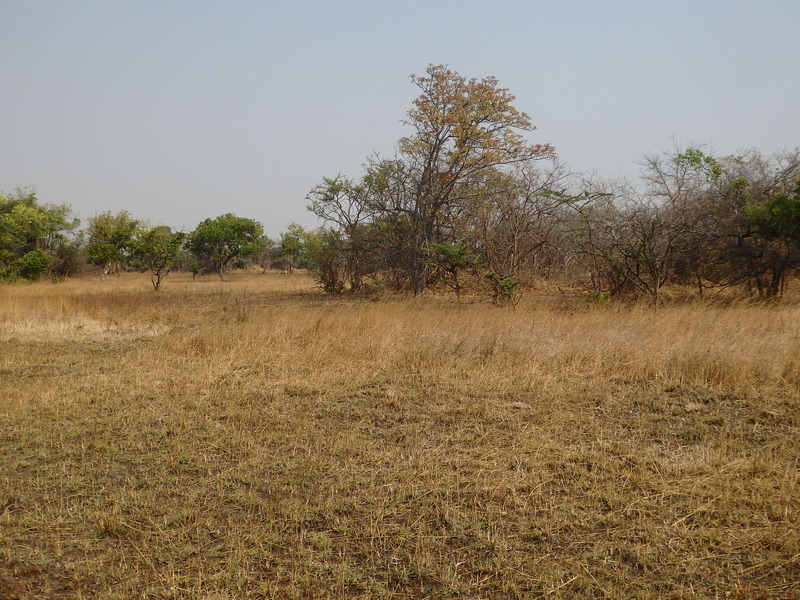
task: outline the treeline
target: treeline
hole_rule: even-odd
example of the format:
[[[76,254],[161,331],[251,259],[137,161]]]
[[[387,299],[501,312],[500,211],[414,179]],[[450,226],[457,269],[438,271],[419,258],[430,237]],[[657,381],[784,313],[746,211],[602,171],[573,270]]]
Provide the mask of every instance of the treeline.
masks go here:
[[[325,225],[312,231],[292,223],[276,242],[265,237],[260,222],[230,214],[203,221],[191,234],[140,222],[126,212],[97,214],[82,231],[67,206],[40,205],[33,193],[0,194],[0,277],[6,280],[36,279],[47,273],[56,280],[78,271],[83,263],[97,264],[103,276],[124,268],[150,271],[155,290],[173,268],[223,275],[228,268],[252,264],[283,270],[306,268],[329,293],[369,293],[386,288],[420,294],[433,285],[449,285],[460,296],[465,278],[480,282],[499,303],[515,303],[521,289],[545,278],[590,290],[590,297],[602,302],[610,297],[645,295],[657,303],[666,284],[692,285],[701,296],[705,289],[736,286],[748,294],[769,299],[782,294],[788,277],[800,267],[800,149],[768,156],[753,150],[737,156],[715,157],[694,146],[643,158],[638,180],[607,180],[575,174],[556,160],[553,147],[528,143],[520,132],[534,130],[529,116],[513,107],[514,97],[493,78],[469,80],[443,66],[430,66],[424,76],[411,76],[420,93],[405,119],[411,134],[399,140],[394,158],[369,158],[360,178],[327,177],[308,194],[308,207]]]
[[[555,161],[552,147],[527,144],[516,131],[533,129],[528,116],[512,107],[513,97],[492,78],[470,81],[442,66],[431,66],[424,77],[411,77],[421,92],[407,116],[413,134],[399,141],[395,158],[369,160],[360,179],[327,178],[309,194],[309,208],[328,224],[313,237],[311,266],[324,288],[330,292],[359,291],[374,284],[421,293],[433,282],[448,282],[458,295],[464,273],[480,274],[500,302],[514,302],[520,287],[548,277],[591,289],[593,297],[601,301],[611,296],[643,294],[658,302],[665,284],[692,284],[700,294],[709,287],[736,286],[762,298],[781,295],[788,275],[800,266],[800,150],[767,157],[756,151],[725,158],[710,156],[698,148],[686,148],[643,159],[639,181],[608,181],[576,175]]]
[[[420,293],[418,270],[424,269],[424,283],[447,283],[459,294],[463,277],[481,278],[499,302],[514,302],[519,290],[545,278],[585,289],[599,302],[613,297],[647,296],[657,303],[666,284],[692,286],[701,297],[705,290],[736,286],[744,293],[763,298],[781,296],[788,277],[800,267],[800,150],[766,157],[755,150],[739,156],[714,158],[693,147],[644,158],[639,181],[606,181],[571,173],[563,165],[523,163],[498,173],[483,186],[455,196],[437,218],[421,253],[416,251],[412,215],[386,200],[382,169],[397,169],[395,164],[373,163],[359,182],[340,177],[326,180],[311,194],[311,208],[330,224],[313,235],[313,267],[323,287],[332,292],[368,290],[377,285]]]
[[[163,225],[154,226],[133,218],[128,212],[100,213],[91,217],[85,229],[79,229],[80,222],[70,216],[70,208],[65,205],[58,206],[39,203],[34,193],[19,191],[13,195],[0,194],[0,279],[7,282],[23,279],[32,281],[47,276],[56,281],[82,271],[85,264],[97,265],[101,278],[125,270],[150,271],[153,288],[158,291],[164,279],[174,268],[189,270],[194,273],[213,272],[222,278],[230,267],[245,266],[274,245],[263,233],[263,226],[255,220],[227,214],[201,222],[194,231],[188,234]]]

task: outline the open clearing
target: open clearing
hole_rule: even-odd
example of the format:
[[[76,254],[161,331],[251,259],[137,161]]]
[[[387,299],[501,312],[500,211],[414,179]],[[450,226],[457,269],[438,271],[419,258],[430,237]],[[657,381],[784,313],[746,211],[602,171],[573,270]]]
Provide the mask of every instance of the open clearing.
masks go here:
[[[324,297],[304,275],[233,275],[229,283],[172,274],[160,293],[153,293],[146,275],[0,288],[0,600],[16,598],[365,598],[574,599],[800,598],[800,308],[792,302],[775,305],[590,306],[578,299],[543,302],[530,295],[513,311],[474,301],[458,305],[449,296],[371,301]]]

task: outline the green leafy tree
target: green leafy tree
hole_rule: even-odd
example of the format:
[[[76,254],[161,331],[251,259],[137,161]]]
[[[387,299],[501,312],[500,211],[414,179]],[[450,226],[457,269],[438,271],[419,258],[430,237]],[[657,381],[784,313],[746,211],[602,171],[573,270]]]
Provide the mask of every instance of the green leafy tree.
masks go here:
[[[3,227],[6,231],[5,242],[11,244],[24,253],[33,249],[52,250],[62,242],[66,234],[76,229],[79,224],[79,220],[70,218],[71,208],[66,205],[40,205],[35,194],[18,192],[17,197],[0,197],[0,214],[4,223]]]
[[[47,270],[53,259],[52,256],[43,250],[37,249],[28,252],[15,261],[13,267],[15,274],[24,279],[32,281],[39,279]]]
[[[188,236],[187,248],[192,252],[212,270],[217,273],[222,281],[226,270],[238,260],[247,258],[260,251],[265,245],[262,225],[253,219],[238,217],[229,213],[213,219],[207,219],[200,223],[194,231]]]
[[[100,213],[90,218],[86,232],[89,239],[86,248],[89,262],[102,267],[101,279],[110,273],[118,272],[130,256],[132,242],[139,229],[139,222],[131,217],[129,213],[122,211],[114,215],[109,212]]]
[[[762,203],[749,202],[746,206],[746,213],[757,234],[769,243],[778,247],[772,253],[774,257],[770,269],[772,276],[766,288],[766,296],[773,297],[781,294],[785,285],[786,276],[789,271],[800,266],[800,179],[798,179],[794,189],[785,193],[774,193]]]
[[[52,258],[60,253],[66,247],[74,244],[72,234],[79,224],[78,220],[70,217],[71,210],[69,206],[40,204],[34,192],[17,191],[13,196],[0,193],[0,268],[6,278],[24,277],[37,279],[44,273],[39,271],[37,266],[44,263],[43,255],[37,252],[20,263],[24,256],[35,251],[40,251],[50,257],[46,265],[52,264]]]
[[[281,233],[278,245],[280,256],[280,261],[285,264],[286,270],[290,273],[296,268],[307,268],[307,259],[304,240],[307,235],[307,233],[301,225],[293,222],[288,225],[286,231]]]
[[[709,218],[702,225],[705,251],[694,255],[712,258],[703,275],[715,285],[745,285],[748,292],[764,298],[772,298],[782,294],[788,274],[800,267],[800,248],[797,243],[797,187],[800,182],[800,148],[767,156],[753,149],[741,155],[720,159],[724,173],[715,189],[709,194],[707,202]]]
[[[390,263],[386,250],[394,245],[386,234],[385,211],[380,207],[389,196],[389,176],[397,163],[390,161],[370,161],[363,179],[358,183],[341,175],[332,179],[326,178],[308,194],[308,209],[318,216],[327,225],[333,225],[343,235],[340,245],[351,293],[363,291],[365,278],[377,279],[377,269]]]
[[[789,246],[800,247],[800,179],[792,193],[775,193],[766,201],[762,204],[747,204],[747,211],[752,222],[760,235],[767,239],[782,241]]]
[[[158,291],[163,280],[170,272],[182,247],[186,235],[181,232],[173,232],[168,226],[157,226],[152,228],[137,231],[132,237],[130,244],[131,252],[133,257],[147,267],[151,274],[151,282],[155,291]]]

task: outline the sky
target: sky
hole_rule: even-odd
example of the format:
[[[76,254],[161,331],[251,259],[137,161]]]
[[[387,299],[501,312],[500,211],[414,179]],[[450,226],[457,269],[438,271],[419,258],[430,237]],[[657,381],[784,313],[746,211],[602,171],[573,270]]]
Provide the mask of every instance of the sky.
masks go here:
[[[398,139],[411,132],[402,122],[418,93],[408,76],[424,74],[428,64],[444,64],[468,78],[495,77],[516,96],[515,107],[529,114],[536,130],[526,135],[531,142],[554,144],[560,160],[576,172],[635,177],[643,156],[698,144],[719,157],[755,148],[767,154],[800,147],[800,3],[795,0],[549,0],[403,0],[293,0],[190,0],[0,0],[0,192],[31,188],[43,204],[68,204],[83,222],[98,212],[127,210],[136,218],[190,232],[200,221],[230,212],[260,221],[273,239],[292,221],[311,228],[319,223],[306,209],[306,194],[326,176],[360,177],[367,156],[392,157]]]

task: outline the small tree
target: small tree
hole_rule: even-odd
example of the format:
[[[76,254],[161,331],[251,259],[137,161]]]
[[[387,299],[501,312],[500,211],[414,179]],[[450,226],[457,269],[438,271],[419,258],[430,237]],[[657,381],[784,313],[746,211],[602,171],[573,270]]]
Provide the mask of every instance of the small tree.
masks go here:
[[[262,225],[255,220],[236,216],[229,213],[213,219],[207,219],[200,223],[194,231],[188,237],[187,248],[219,275],[220,280],[224,280],[224,273],[237,260],[246,258],[260,251],[265,245]]]
[[[306,262],[304,244],[304,237],[306,233],[302,226],[293,222],[287,226],[287,231],[281,233],[278,246],[280,253],[280,258],[284,262],[289,273],[292,273],[294,268],[298,267],[302,268],[306,266]]]
[[[581,251],[588,260],[596,294],[606,290],[616,296],[634,290],[647,295],[658,305],[665,285],[674,280],[681,269],[685,271],[700,246],[698,232],[705,222],[699,209],[699,200],[706,194],[710,184],[723,173],[715,159],[693,148],[684,151],[645,157],[643,174],[644,188],[639,189],[626,182],[601,184],[601,193],[586,193],[570,204],[580,216],[576,234],[580,239]],[[688,270],[698,270],[693,264]]]
[[[463,203],[454,227],[455,235],[473,248],[483,264],[492,271],[531,282],[535,278],[567,265],[574,255],[567,246],[570,213],[567,205],[573,200],[566,192],[566,187],[571,184],[572,176],[563,164],[555,163],[547,168],[541,168],[531,161],[516,166],[506,177],[476,191],[476,196]]]
[[[101,279],[110,273],[117,273],[130,256],[132,241],[139,227],[139,222],[135,220],[125,210],[113,215],[109,212],[100,213],[90,218],[86,232],[88,236],[88,242],[86,247],[89,263],[102,266]]]
[[[344,236],[341,246],[342,257],[345,262],[351,291],[355,293],[362,291],[365,276],[374,276],[376,251],[386,240],[381,236],[379,198],[387,192],[388,177],[394,167],[390,161],[373,161],[368,162],[367,171],[362,180],[358,183],[340,175],[332,179],[324,178],[323,183],[313,189],[307,197],[309,204],[307,208],[319,217],[326,224],[334,225]]]
[[[186,235],[181,232],[173,232],[168,226],[157,226],[152,228],[138,231],[133,237],[130,243],[133,257],[147,267],[151,274],[151,282],[155,291],[159,291],[162,280],[168,275],[183,244]]]
[[[493,291],[495,302],[502,305],[507,305],[516,306],[519,299],[519,288],[520,280],[512,277],[504,277],[490,270],[484,277],[490,284]]]
[[[429,249],[431,256],[428,264],[440,267],[450,275],[452,279],[451,287],[454,289],[458,301],[460,302],[461,284],[459,278],[459,272],[476,266],[477,262],[468,246],[446,242],[432,244]]]
[[[326,293],[342,293],[346,287],[347,277],[346,261],[342,250],[344,241],[340,232],[332,229],[319,229],[312,232],[307,232],[304,236],[304,245],[307,256],[309,271]]]

